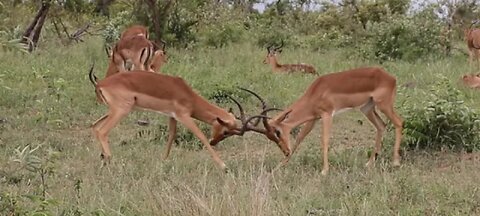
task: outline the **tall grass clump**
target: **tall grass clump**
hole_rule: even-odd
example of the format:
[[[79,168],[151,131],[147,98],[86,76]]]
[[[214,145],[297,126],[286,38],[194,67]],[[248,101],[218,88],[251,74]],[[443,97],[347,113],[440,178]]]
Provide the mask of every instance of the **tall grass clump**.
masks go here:
[[[461,91],[454,87],[447,78],[444,78],[433,86],[425,97],[426,101],[420,105],[412,104],[406,106],[406,110],[404,128],[406,145],[409,150],[417,149],[426,150],[442,150],[446,149],[460,151],[465,151],[469,152],[480,149],[480,137],[478,132],[480,128],[479,113],[465,104],[464,97]]]

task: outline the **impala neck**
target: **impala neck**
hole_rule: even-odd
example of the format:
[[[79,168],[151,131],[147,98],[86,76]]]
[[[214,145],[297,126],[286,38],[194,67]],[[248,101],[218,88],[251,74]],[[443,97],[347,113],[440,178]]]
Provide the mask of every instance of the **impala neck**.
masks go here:
[[[111,57],[111,60],[109,62],[108,68],[107,70],[106,77],[108,77],[119,72],[117,68],[117,67],[112,59],[114,57]]]
[[[306,122],[317,118],[317,117],[307,104],[302,101],[298,101],[298,102],[293,104],[283,112],[277,116],[281,116],[285,113],[291,110],[291,111],[286,119],[282,121],[282,124],[287,125],[291,128],[293,128]]]
[[[270,60],[270,64],[274,70],[277,70],[281,68],[283,66],[279,64],[276,57],[272,57]]]
[[[203,98],[199,96],[199,97],[196,98],[193,109],[192,117],[196,119],[211,125],[215,122],[217,117],[225,121],[229,121],[231,117],[228,112],[221,108],[208,102],[208,101]]]

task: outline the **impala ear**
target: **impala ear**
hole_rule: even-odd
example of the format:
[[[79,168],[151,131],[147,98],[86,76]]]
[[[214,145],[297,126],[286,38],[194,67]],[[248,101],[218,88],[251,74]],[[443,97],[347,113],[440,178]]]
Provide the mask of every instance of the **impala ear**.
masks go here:
[[[229,128],[231,126],[229,124],[218,117],[216,119],[218,123],[219,121],[219,124],[225,127]]]
[[[292,111],[293,110],[289,110],[289,111],[285,113],[276,120],[277,123],[279,123],[283,121],[288,118],[288,116]]]

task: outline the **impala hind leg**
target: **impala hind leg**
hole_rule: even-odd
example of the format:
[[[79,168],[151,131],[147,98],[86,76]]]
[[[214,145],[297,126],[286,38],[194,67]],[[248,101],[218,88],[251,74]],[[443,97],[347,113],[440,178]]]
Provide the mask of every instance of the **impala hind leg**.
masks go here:
[[[202,142],[207,149],[213,159],[216,163],[221,169],[226,171],[226,166],[224,162],[220,159],[218,155],[213,149],[209,143],[208,140],[201,130],[200,130],[196,124],[190,116],[181,116],[177,117],[177,120],[183,124],[190,130],[191,130],[194,135]]]
[[[111,152],[109,146],[108,139],[108,135],[112,128],[113,128],[117,125],[120,120],[128,114],[130,110],[127,110],[120,109],[116,110],[111,110],[110,109],[109,114],[105,115],[107,117],[101,121],[97,122],[97,126],[93,128],[94,132],[94,133],[99,141],[100,141],[102,149],[102,153],[101,156],[104,162],[104,164],[109,162],[111,158]]]
[[[402,136],[402,132],[403,122],[402,118],[396,113],[393,106],[393,102],[389,102],[389,103],[384,102],[377,105],[380,110],[381,111],[390,119],[393,124],[395,128],[395,142],[393,150],[393,165],[396,166],[400,166],[400,155],[399,153]]]
[[[372,153],[367,163],[366,162],[366,166],[368,166],[372,165],[375,161],[377,156],[381,151],[383,134],[386,127],[385,123],[383,121],[375,110],[374,106],[368,110],[361,110],[367,118],[373,125],[376,129],[376,134],[374,151]]]
[[[330,134],[331,129],[332,125],[332,122],[333,118],[331,113],[323,113],[321,116],[323,125],[322,126],[322,139],[323,159],[323,167],[321,173],[323,175],[327,175],[329,170],[328,153]]]
[[[101,126],[106,118],[108,117],[108,114],[105,114],[105,115],[101,117],[92,124],[91,127],[94,128],[101,127]]]
[[[169,124],[168,126],[169,130],[169,134],[166,147],[166,151],[165,154],[164,159],[167,159],[169,155],[171,148],[172,144],[175,139],[177,127],[177,121],[172,117],[170,117],[169,120]]]

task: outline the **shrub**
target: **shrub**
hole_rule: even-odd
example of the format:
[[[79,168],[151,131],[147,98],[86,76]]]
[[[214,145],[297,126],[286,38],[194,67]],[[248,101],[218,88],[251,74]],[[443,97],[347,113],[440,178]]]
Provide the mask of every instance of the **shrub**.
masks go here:
[[[365,39],[366,43],[359,49],[363,57],[364,57],[381,61],[400,59],[410,61],[432,54],[441,53],[441,38],[439,33],[441,28],[441,26],[439,22],[433,19],[418,17],[405,17],[391,16],[386,22],[372,23],[369,27],[370,30]]]
[[[241,27],[238,27],[234,24],[227,23],[223,25],[221,25],[213,26],[209,28],[205,34],[205,42],[207,46],[209,46],[217,48],[222,47],[240,40],[242,34],[242,30]]]
[[[478,113],[465,104],[462,93],[453,87],[448,79],[444,79],[431,88],[429,95],[425,96],[430,100],[419,106],[414,105],[407,105],[406,110],[404,128],[404,132],[407,149],[437,150],[448,149],[457,151],[462,150],[469,152],[480,149],[480,137],[478,132],[480,128],[480,122]]]
[[[131,19],[127,17],[129,16],[129,14],[128,11],[124,11],[119,13],[107,23],[104,30],[102,35],[106,44],[110,45],[117,41],[119,38],[122,31],[124,27],[125,27],[131,24],[127,21]]]

